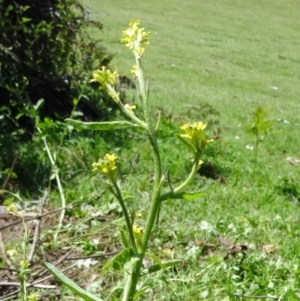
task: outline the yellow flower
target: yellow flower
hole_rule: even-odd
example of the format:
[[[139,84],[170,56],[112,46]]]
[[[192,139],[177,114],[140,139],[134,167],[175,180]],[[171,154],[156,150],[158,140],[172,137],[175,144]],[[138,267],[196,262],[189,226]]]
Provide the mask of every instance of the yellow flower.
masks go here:
[[[118,103],[120,101],[119,94],[119,93],[114,90],[115,89],[109,87],[107,93],[108,91],[108,94],[112,97],[114,101]]]
[[[134,111],[132,111],[136,109],[136,105],[134,105],[130,106],[129,104],[125,104],[124,106],[126,110],[127,110],[131,113],[134,114]]]
[[[37,297],[36,293],[33,293],[28,296],[28,301],[37,301],[38,299],[38,295]]]
[[[12,203],[13,204],[11,204],[8,206],[6,211],[7,213],[16,214],[18,213],[18,210],[17,205]]]
[[[18,252],[14,249],[10,249],[6,251],[7,255],[12,258],[14,258],[14,257],[17,253]]]
[[[214,140],[211,140],[207,139],[203,132],[204,130],[207,126],[205,123],[201,122],[196,122],[194,123],[187,123],[182,126],[181,129],[184,133],[179,136],[187,143],[190,148],[192,148],[194,152],[202,152],[207,144],[208,143]]]
[[[29,266],[30,265],[28,261],[21,260],[20,263],[21,270],[22,269],[27,269]]]
[[[119,102],[119,93],[116,92],[114,87],[115,87],[117,79],[119,75],[116,71],[112,72],[109,70],[107,70],[105,66],[102,66],[102,70],[98,70],[93,73],[92,77],[91,82],[99,82],[101,86],[100,89],[102,89],[106,91],[114,100],[114,101]]]
[[[137,79],[137,71],[138,73],[137,65],[133,65],[131,71],[130,72],[135,80],[136,77]]]
[[[104,158],[105,159],[99,159],[99,161],[92,164],[93,168],[93,172],[96,171],[98,171],[103,174],[107,176],[112,180],[115,180],[116,178],[116,168],[115,160],[118,158],[113,154],[106,154]]]
[[[135,224],[132,227],[133,233],[135,238],[138,245],[140,245],[143,235],[144,231],[144,228],[139,226]]]
[[[149,44],[149,39],[148,39],[151,33],[150,32],[146,32],[145,33],[144,28],[139,28],[140,22],[139,20],[132,20],[129,24],[129,28],[122,32],[122,37],[121,42],[125,44],[125,46],[132,50],[136,54],[138,58],[141,58],[144,52],[144,47],[140,46],[143,44]]]
[[[107,85],[105,84],[115,85],[116,83],[117,77],[119,76],[116,71],[112,72],[109,70],[104,66],[102,66],[102,70],[99,70],[99,69],[93,73],[93,78],[91,81],[91,82],[95,82],[96,81],[98,82],[103,86]]]

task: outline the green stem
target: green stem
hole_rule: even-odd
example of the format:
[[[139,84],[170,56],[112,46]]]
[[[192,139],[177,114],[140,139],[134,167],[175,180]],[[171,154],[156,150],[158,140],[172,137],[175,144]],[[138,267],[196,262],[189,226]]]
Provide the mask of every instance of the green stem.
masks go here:
[[[153,140],[152,137],[149,137],[153,150],[154,157],[155,173],[155,181],[153,190],[151,198],[149,213],[147,219],[145,228],[141,243],[141,252],[143,253],[146,251],[151,232],[155,222],[155,219],[159,210],[160,204],[160,198],[159,198],[161,187],[161,166],[159,153],[156,141]]]
[[[160,156],[156,136],[156,132],[151,119],[150,110],[148,104],[148,99],[146,91],[141,62],[140,58],[136,55],[137,75],[138,80],[140,96],[142,101],[145,120],[147,124],[148,137],[153,150],[153,155],[155,171],[155,178],[153,191],[151,196],[150,205],[150,210],[148,215],[144,232],[142,239],[140,248],[141,254],[139,254],[139,260],[135,264],[132,270],[132,273],[128,277],[123,295],[122,301],[132,301],[134,297],[136,290],[137,283],[140,276],[140,273],[144,256],[147,249],[148,243],[153,227],[155,223],[155,219],[159,210],[160,206],[160,200],[159,196],[161,188],[162,181],[161,180],[162,176],[162,172]]]
[[[27,301],[27,297],[26,278],[26,273],[23,269],[27,270],[26,266],[24,268],[21,264],[20,277],[19,275],[20,284],[20,288],[21,300],[23,301]],[[28,232],[27,225],[24,219],[23,215],[20,215],[22,222],[24,230],[24,235],[22,245],[23,245],[22,249],[23,253],[22,255],[23,264],[26,265],[27,260],[27,248]]]
[[[114,180],[112,180],[112,181],[116,194],[115,194],[121,206],[125,219],[126,224],[130,239],[133,250],[135,254],[138,254],[138,250],[136,245],[135,238],[133,232],[132,225],[127,209],[119,187],[116,181]]]
[[[155,219],[159,210],[160,204],[159,197],[161,185],[162,170],[160,156],[157,142],[156,133],[151,117],[150,110],[148,103],[148,97],[145,85],[141,60],[136,54],[137,76],[139,84],[140,96],[142,100],[145,120],[148,126],[148,138],[152,147],[153,151],[153,155],[155,172],[155,179],[154,186],[150,202],[150,210],[148,215],[144,232],[143,237],[141,243],[141,251],[143,255],[147,248],[149,237],[150,239],[151,232],[155,222]]]
[[[156,141],[155,136],[155,128],[154,128],[150,112],[148,101],[148,94],[146,90],[145,84],[141,59],[137,56],[136,57],[137,73],[137,77],[139,85],[139,91],[140,97],[142,101],[144,116],[148,129],[148,131],[151,137]]]
[[[255,177],[256,173],[257,162],[258,154],[259,138],[259,135],[256,135],[255,149],[254,152],[254,165],[253,174]],[[253,177],[252,180],[254,179]]]
[[[131,112],[127,109],[125,107],[122,103],[118,103],[119,106],[123,113],[128,116],[128,117],[134,121],[140,126],[147,130],[148,128],[147,124],[143,121],[138,118],[133,112]]]
[[[140,276],[140,272],[142,265],[143,260],[143,256],[140,255],[139,257],[141,257],[139,259],[134,265],[131,270],[132,271],[126,271],[126,273],[130,273],[127,276],[126,282],[123,294],[122,301],[131,301],[135,298],[134,297],[136,290],[137,283]]]
[[[191,181],[195,176],[199,168],[200,154],[198,151],[195,155],[194,162],[192,169],[189,175],[185,181],[180,185],[174,189],[174,191],[175,193],[180,191],[186,187]]]
[[[21,301],[27,301],[27,296],[26,285],[25,280],[23,276],[22,276],[19,278],[20,282],[20,291]]]
[[[166,200],[167,199],[173,195],[179,192],[187,186],[192,180],[195,176],[199,168],[200,155],[201,155],[198,151],[195,155],[194,162],[192,169],[189,175],[184,182],[177,187],[172,191],[170,191],[160,196],[160,201]]]
[[[127,109],[123,103],[120,100],[116,101],[116,102],[122,112],[135,122],[138,125],[142,127],[147,130],[148,128],[147,123],[146,123],[137,117],[131,110]],[[106,84],[106,86],[107,90],[115,93],[116,92],[114,86],[113,88],[110,84]]]
[[[60,199],[61,197],[62,205],[61,203],[62,208],[59,220],[57,231],[54,236],[54,242],[55,242],[57,238],[58,232],[62,225],[65,213],[66,202],[65,198],[58,171],[57,170],[55,165],[55,161],[51,153],[47,143],[46,137],[43,137],[42,139],[48,155],[50,161],[53,169],[54,166],[54,173],[58,188],[60,195]],[[40,133],[42,131],[38,128],[37,128]]]
[[[149,139],[153,148],[155,169],[155,181],[153,191],[151,198],[150,209],[147,219],[145,228],[141,243],[140,249],[139,260],[135,264],[132,270],[132,274],[128,276],[126,284],[122,301],[132,301],[134,297],[136,290],[137,283],[140,276],[140,272],[142,267],[142,263],[147,249],[148,243],[153,227],[155,223],[155,219],[159,210],[160,206],[160,200],[159,196],[162,182],[161,179],[161,165],[159,153],[156,138],[151,137],[149,132]]]

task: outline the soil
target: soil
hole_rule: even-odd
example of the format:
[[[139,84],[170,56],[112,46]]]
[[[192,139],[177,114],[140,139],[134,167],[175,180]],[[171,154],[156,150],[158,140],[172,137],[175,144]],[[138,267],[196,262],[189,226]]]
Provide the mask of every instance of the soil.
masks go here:
[[[48,211],[44,210],[43,216],[39,217],[37,212],[23,212],[23,216],[26,221],[29,233],[29,239],[27,243],[29,253],[33,245],[35,228],[40,219],[39,235],[35,246],[33,259],[30,264],[30,272],[28,275],[27,284],[39,282],[38,284],[49,288],[39,290],[39,300],[61,300],[61,292],[60,288],[61,284],[51,277],[47,270],[41,266],[41,262],[49,262],[55,265],[58,269],[62,270],[67,269],[64,273],[68,276],[74,279],[74,275],[78,277],[78,268],[76,265],[76,260],[85,257],[80,248],[75,248],[70,238],[65,236],[62,240],[58,242],[56,247],[53,246],[53,232],[51,232],[58,223],[59,215],[59,210]],[[20,251],[20,247],[24,233],[24,229],[22,223],[21,218],[10,214],[4,213],[3,206],[0,207],[0,259],[3,259],[0,263],[0,300],[3,300],[10,296],[16,296],[9,300],[18,300],[19,291],[18,268],[18,264],[21,259],[21,254],[16,254],[14,262],[7,254],[7,250],[16,249]],[[86,282],[79,284],[83,287],[88,285],[88,280],[91,274],[85,276],[83,272],[80,276],[80,280]],[[65,217],[65,224],[70,222],[68,217]],[[78,222],[74,218],[71,223]],[[60,234],[59,238],[63,237]]]

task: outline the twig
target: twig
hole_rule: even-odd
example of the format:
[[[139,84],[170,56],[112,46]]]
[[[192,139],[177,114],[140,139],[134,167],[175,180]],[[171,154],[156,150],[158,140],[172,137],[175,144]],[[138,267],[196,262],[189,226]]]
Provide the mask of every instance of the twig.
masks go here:
[[[13,162],[10,169],[4,182],[2,186],[3,191],[6,187],[8,183],[10,178],[13,171],[18,158],[20,154],[20,152],[19,150],[14,158]]]
[[[53,277],[53,275],[48,275],[50,276],[47,276],[34,282],[29,284],[28,287],[31,287],[38,284],[39,283],[49,279]],[[1,301],[6,301],[4,300],[12,299],[10,297],[15,295],[19,293],[20,291],[20,289],[16,290],[7,294],[8,295],[3,296],[4,299],[1,299]],[[77,264],[75,263],[70,266],[60,271],[63,272],[64,272],[76,266]]]
[[[243,295],[235,293],[233,293],[234,296],[239,297],[247,298],[260,299],[268,299],[279,300],[280,298],[281,297],[265,296],[259,296]]]
[[[40,234],[40,224],[42,220],[43,219],[39,218],[36,223],[35,228],[33,240],[30,253],[28,257],[28,262],[31,262],[33,258],[37,242],[38,242]],[[39,211],[38,215],[39,217],[42,216],[44,207],[46,202],[46,201],[49,191],[46,189],[44,193],[43,197],[40,201],[39,207]]]
[[[43,217],[53,214],[62,210],[64,210],[68,208],[77,201],[75,201],[66,206],[67,207],[57,209],[47,213],[40,215],[40,216],[38,215],[34,217],[26,218],[25,219],[26,222],[29,221],[42,218]],[[19,224],[23,222],[22,221],[18,221],[13,223],[0,227],[0,231],[5,229]],[[1,214],[0,216],[1,218]]]
[[[56,266],[62,262],[67,259],[67,257],[75,250],[73,249],[72,249],[69,251],[58,259],[59,260],[57,260],[52,264]],[[47,269],[43,269],[37,276],[37,277],[41,277],[47,273],[48,271]],[[36,283],[35,281],[34,283]]]
[[[4,267],[0,267],[0,270],[7,271],[15,272],[19,272],[19,271],[13,268],[14,269]]]
[[[92,258],[107,257],[115,255],[119,253],[121,251],[117,251],[113,252],[101,254],[88,256],[78,257],[65,258],[65,260],[76,260],[87,259]]]
[[[27,287],[31,287],[47,289],[54,289],[58,287],[54,285],[45,285],[39,284],[27,283],[26,285]],[[18,282],[0,282],[0,286],[15,286],[19,287],[20,285],[20,283]]]
[[[3,259],[6,263],[10,269],[10,270],[14,270],[14,267],[6,255],[6,252],[5,247],[3,241],[2,232],[0,229],[0,242],[1,254]]]

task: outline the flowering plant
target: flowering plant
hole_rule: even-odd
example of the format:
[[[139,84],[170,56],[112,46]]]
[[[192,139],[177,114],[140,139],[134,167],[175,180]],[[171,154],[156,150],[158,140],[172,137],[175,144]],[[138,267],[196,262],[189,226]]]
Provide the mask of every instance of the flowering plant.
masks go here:
[[[127,235],[121,233],[124,249],[113,258],[108,261],[104,268],[108,268],[116,263],[124,267],[125,282],[122,301],[134,301],[144,290],[137,291],[137,285],[140,277],[143,273],[143,261],[146,256],[150,256],[155,263],[153,267],[147,269],[155,271],[177,264],[180,260],[175,260],[162,263],[157,256],[148,252],[148,243],[157,217],[163,201],[169,199],[192,199],[201,196],[204,190],[190,193],[183,190],[192,181],[201,163],[200,157],[205,147],[211,140],[207,139],[204,133],[207,124],[200,122],[184,124],[181,128],[182,133],[177,136],[192,151],[193,159],[193,165],[190,173],[184,181],[175,187],[165,187],[166,181],[163,173],[157,136],[158,127],[151,116],[148,99],[148,88],[144,80],[143,70],[141,61],[145,51],[145,45],[149,44],[150,33],[139,27],[140,21],[132,20],[129,24],[129,28],[124,31],[121,42],[133,52],[135,59],[131,72],[137,80],[137,89],[143,111],[142,116],[137,116],[134,111],[135,107],[121,102],[115,85],[118,74],[104,68],[93,73],[93,81],[99,82],[101,86],[112,98],[118,105],[123,112],[131,121],[97,122],[90,123],[67,119],[73,127],[97,130],[111,130],[130,127],[137,127],[146,131],[152,150],[154,166],[154,180],[149,202],[149,211],[143,227],[134,223],[134,217],[130,216],[128,206],[125,202],[118,179],[117,156],[113,154],[107,154],[97,162],[93,163],[93,171],[102,173],[108,180],[109,191],[114,194],[121,206],[126,224]],[[52,266],[48,263],[43,264],[58,278],[66,284],[70,285],[70,281]],[[101,300],[97,297],[89,295],[73,283],[71,286],[74,291],[87,300]]]

